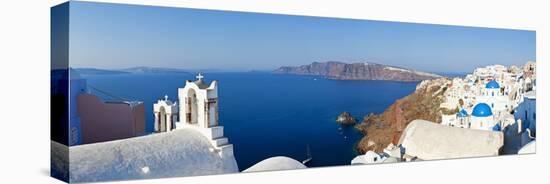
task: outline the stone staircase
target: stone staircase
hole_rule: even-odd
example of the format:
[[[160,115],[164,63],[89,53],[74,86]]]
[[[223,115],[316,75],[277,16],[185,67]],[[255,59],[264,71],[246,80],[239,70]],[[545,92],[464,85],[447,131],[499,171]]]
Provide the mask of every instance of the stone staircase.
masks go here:
[[[211,144],[216,147],[220,147],[228,144],[229,143],[227,138],[223,137],[219,137],[221,138],[216,138],[212,140],[211,139]]]

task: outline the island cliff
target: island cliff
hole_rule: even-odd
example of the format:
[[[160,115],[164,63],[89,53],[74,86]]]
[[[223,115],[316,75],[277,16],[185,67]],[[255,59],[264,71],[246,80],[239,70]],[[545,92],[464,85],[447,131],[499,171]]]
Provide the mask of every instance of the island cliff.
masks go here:
[[[419,81],[429,79],[439,78],[443,76],[430,73],[397,67],[373,63],[357,63],[349,64],[341,62],[329,61],[331,62],[313,62],[312,64],[304,65],[296,67],[286,66],[281,67],[275,70],[274,73],[285,74],[308,75],[323,76],[330,79],[345,80],[380,80],[403,81]]]
[[[441,112],[447,110],[439,108],[444,98],[444,93],[447,89],[447,86],[451,81],[445,78],[429,80],[423,81],[417,85],[416,90],[411,94],[403,98],[398,100],[389,107],[381,114],[370,114],[364,117],[363,121],[355,127],[362,132],[364,136],[357,145],[356,148],[359,153],[363,154],[370,150],[377,152],[382,152],[385,147],[390,143],[397,144],[403,130],[410,122],[416,119],[421,119],[436,122],[441,122]]]

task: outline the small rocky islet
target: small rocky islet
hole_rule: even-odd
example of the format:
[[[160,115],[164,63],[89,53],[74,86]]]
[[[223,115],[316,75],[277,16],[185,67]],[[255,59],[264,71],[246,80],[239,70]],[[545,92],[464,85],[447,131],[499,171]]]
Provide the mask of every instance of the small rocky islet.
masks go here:
[[[343,112],[336,118],[336,122],[342,125],[355,125],[357,122],[355,118],[348,112]]]

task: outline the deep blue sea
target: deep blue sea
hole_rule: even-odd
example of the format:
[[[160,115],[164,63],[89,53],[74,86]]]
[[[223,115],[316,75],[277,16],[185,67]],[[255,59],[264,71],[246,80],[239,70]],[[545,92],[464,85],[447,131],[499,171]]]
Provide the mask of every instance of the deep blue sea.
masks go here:
[[[370,113],[381,113],[397,99],[401,98],[413,92],[417,83],[413,82],[331,80],[320,77],[308,76],[286,75],[256,72],[232,73],[204,73],[206,81],[219,80],[219,114],[220,124],[224,126],[225,135],[234,146],[234,152],[239,168],[243,170],[264,159],[275,156],[286,156],[301,161],[305,159],[307,147],[309,145],[313,159],[306,165],[310,167],[348,165],[357,154],[354,149],[354,145],[359,141],[362,136],[354,127],[342,127],[335,122],[335,118],[343,111],[348,111],[360,121],[362,117]],[[177,89],[183,87],[186,80],[195,80],[194,74],[176,73],[156,74],[122,74],[100,75],[84,75],[90,85],[119,97],[135,100],[143,101],[146,107],[147,131],[153,131],[153,103],[167,95],[172,100],[177,100]],[[90,90],[106,100],[113,98]]]

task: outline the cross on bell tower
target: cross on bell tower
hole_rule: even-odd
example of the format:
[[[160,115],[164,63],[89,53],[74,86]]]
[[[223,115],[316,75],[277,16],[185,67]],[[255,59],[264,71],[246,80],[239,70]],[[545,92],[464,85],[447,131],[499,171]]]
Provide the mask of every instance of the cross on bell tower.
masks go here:
[[[201,72],[199,72],[196,77],[197,80],[202,80],[204,77]]]

